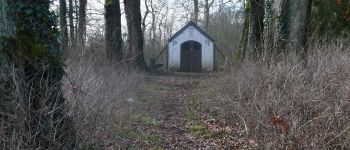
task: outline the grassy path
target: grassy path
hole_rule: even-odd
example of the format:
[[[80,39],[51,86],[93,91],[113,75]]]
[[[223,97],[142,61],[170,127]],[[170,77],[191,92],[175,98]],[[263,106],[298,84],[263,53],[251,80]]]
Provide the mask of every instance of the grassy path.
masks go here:
[[[187,149],[200,148],[200,143],[196,137],[197,136],[192,135],[187,126],[187,113],[186,102],[188,96],[192,95],[193,89],[197,85],[199,81],[202,77],[199,75],[192,74],[190,75],[172,75],[152,76],[148,78],[138,96],[138,97],[145,98],[145,103],[152,107],[152,111],[148,111],[147,117],[154,118],[154,125],[145,127],[142,123],[139,125],[144,126],[142,133],[151,133],[154,139],[143,141],[143,148],[147,147],[151,149]]]
[[[233,148],[238,143],[232,143],[234,140],[227,138],[227,135],[232,133],[233,127],[220,127],[223,125],[218,125],[216,121],[203,116],[196,113],[195,108],[200,97],[196,96],[195,91],[200,81],[205,78],[203,75],[197,74],[169,74],[167,75],[155,75],[146,77],[146,81],[137,94],[135,102],[133,103],[134,107],[128,124],[129,128],[127,130],[123,129],[122,137],[128,139],[127,146],[128,149],[222,149]],[[214,130],[209,130],[210,126]]]

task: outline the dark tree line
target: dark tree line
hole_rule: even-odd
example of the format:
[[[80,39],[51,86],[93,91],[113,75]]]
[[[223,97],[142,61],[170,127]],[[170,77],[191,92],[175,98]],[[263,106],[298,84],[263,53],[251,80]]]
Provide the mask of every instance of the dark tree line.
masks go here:
[[[244,22],[243,33],[241,38],[240,51],[239,55],[242,59],[248,55],[253,58],[260,58],[264,53],[264,41],[268,42],[268,49],[274,49],[274,32],[277,32],[274,26],[276,19],[276,12],[272,8],[273,0],[267,0],[265,3],[265,0],[247,0],[245,3],[245,17]],[[298,0],[294,1],[288,0],[282,0],[281,5],[281,11],[279,23],[279,36],[278,45],[277,51],[271,50],[267,50],[269,54],[279,55],[282,53],[286,54],[291,51],[295,52],[299,55],[302,60],[306,60],[307,56],[307,41],[309,37],[311,13],[312,0]],[[270,21],[268,29],[269,29],[267,39],[264,39],[264,28],[265,24],[264,20]],[[247,51],[248,42],[251,45],[252,51],[248,52]],[[268,10],[268,15],[265,15],[265,10]],[[265,16],[270,17],[265,19]],[[247,38],[251,37],[249,41]]]
[[[128,38],[126,44],[127,50],[123,50],[123,44],[121,25],[121,19],[120,0],[105,0],[105,28],[106,54],[108,59],[118,62],[122,61],[123,59],[132,60],[137,67],[142,68],[148,68],[144,59],[143,48],[143,35],[141,25],[141,21],[142,19],[140,9],[140,0],[132,0],[124,1],[126,20],[127,18],[128,34]],[[86,14],[87,0],[79,0],[78,12],[74,9],[78,6],[74,7],[73,0],[69,0],[68,16],[69,20],[69,35],[72,47],[76,44],[76,39],[80,47],[82,47],[85,45],[86,37]],[[68,34],[66,14],[67,14],[66,7],[66,0],[60,0],[60,22],[62,38],[62,46],[63,50],[68,44]],[[78,26],[73,25],[75,19],[78,25]]]
[[[131,60],[134,64],[136,66],[140,69],[147,69],[148,68],[144,58],[143,44],[144,40],[143,37],[142,20],[140,8],[140,0],[124,0],[124,4],[125,16],[127,21],[128,37],[126,45],[127,50],[123,54],[123,43],[121,27],[121,19],[120,4],[119,0],[107,0],[105,4],[105,13],[106,27],[105,31],[106,49],[107,57],[116,61],[121,61],[125,59]]]
[[[328,40],[339,38],[345,38],[349,37],[350,31],[349,29],[350,25],[350,0],[332,0],[328,1],[322,0],[283,0],[279,1],[275,0],[244,0],[244,16],[243,29],[237,56],[242,59],[247,57],[252,58],[259,58],[263,55],[272,58],[281,58],[281,56],[290,53],[296,53],[302,61],[307,61],[308,47],[313,37],[310,37],[312,32],[316,36]]]
[[[79,0],[79,2],[76,0],[68,0],[68,12],[67,9],[67,4],[66,0],[59,0],[60,14],[59,12],[60,22],[61,35],[62,43],[62,48],[65,49],[69,46],[69,41],[71,46],[77,46],[78,43],[80,47],[81,46],[84,47],[86,39],[86,26],[87,22],[86,18],[87,0]],[[68,19],[67,21],[67,17],[68,15]]]

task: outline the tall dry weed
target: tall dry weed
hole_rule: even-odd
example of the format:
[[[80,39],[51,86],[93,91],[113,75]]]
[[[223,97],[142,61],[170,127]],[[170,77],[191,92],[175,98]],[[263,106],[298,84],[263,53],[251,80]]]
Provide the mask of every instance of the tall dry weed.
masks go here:
[[[212,78],[202,82],[202,86],[209,88],[210,93],[204,101],[202,107],[213,115],[232,122],[240,122],[243,130],[247,124],[254,124],[254,129],[245,133],[258,142],[264,149],[281,149],[293,147],[299,149],[350,149],[350,57],[349,48],[326,45],[315,45],[310,52],[306,69],[292,56],[286,57],[290,59],[268,64],[262,61],[245,61],[238,65],[233,66],[227,70]]]
[[[131,109],[128,100],[133,98],[136,88],[142,83],[143,75],[133,70],[133,68],[128,68],[128,66],[120,63],[108,61],[103,53],[104,49],[103,42],[96,42],[84,48],[78,47],[71,49],[70,55],[66,58],[67,70],[66,68],[67,75],[64,81],[64,90],[70,110],[70,115],[73,117],[77,132],[78,138],[80,138],[80,148],[87,148],[86,146],[97,149],[105,148],[110,146],[114,147],[121,144],[119,143],[124,141],[116,132],[119,123],[124,121],[126,115],[130,113]]]
[[[74,147],[75,141],[74,131],[70,129],[74,127],[69,116],[64,113],[67,111],[66,106],[61,100],[62,96],[60,83],[52,84],[54,79],[50,78],[46,75],[35,72],[31,74],[26,74],[24,71],[24,66],[20,64],[15,64],[11,61],[2,59],[0,63],[0,149],[68,149]]]

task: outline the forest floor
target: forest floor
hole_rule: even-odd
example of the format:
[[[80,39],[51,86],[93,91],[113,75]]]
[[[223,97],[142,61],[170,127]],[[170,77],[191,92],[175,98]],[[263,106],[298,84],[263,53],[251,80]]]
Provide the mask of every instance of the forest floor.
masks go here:
[[[210,115],[197,110],[200,104],[201,95],[197,92],[206,90],[197,90],[199,83],[210,75],[206,74],[176,74],[148,75],[145,79],[146,81],[140,87],[134,99],[130,99],[131,112],[127,122],[124,123],[124,127],[120,128],[119,135],[124,141],[122,148],[135,149],[249,149],[258,146],[254,141],[245,139],[241,133],[237,124],[228,124],[210,117]]]

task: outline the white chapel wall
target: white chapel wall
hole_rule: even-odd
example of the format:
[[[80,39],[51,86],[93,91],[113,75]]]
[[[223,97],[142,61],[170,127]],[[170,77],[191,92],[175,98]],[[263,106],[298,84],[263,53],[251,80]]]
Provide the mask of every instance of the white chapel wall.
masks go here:
[[[181,53],[181,44],[187,41],[192,40],[201,43],[202,47],[202,70],[205,71],[211,71],[213,70],[214,54],[214,46],[212,41],[211,41],[193,26],[190,26],[174,39],[168,43],[168,53],[169,57],[168,60],[168,64],[169,70],[175,71],[180,69],[180,65],[181,57],[180,59]]]

